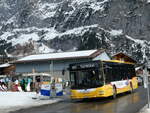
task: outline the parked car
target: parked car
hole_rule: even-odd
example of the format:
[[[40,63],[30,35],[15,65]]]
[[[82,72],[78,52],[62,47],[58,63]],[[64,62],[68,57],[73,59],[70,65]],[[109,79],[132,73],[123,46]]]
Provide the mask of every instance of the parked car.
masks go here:
[[[143,77],[139,76],[137,76],[138,84],[139,86],[143,85],[144,81],[143,82]]]

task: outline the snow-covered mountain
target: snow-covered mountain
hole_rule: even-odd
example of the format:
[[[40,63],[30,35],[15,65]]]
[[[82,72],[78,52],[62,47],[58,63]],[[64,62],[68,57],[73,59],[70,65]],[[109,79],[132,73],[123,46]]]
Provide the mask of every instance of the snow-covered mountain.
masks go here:
[[[1,46],[0,54],[4,53],[14,55],[25,55],[39,53],[44,53],[60,51],[69,51],[87,49],[104,48],[108,50],[111,54],[118,52],[124,52],[132,56],[137,60],[141,62],[150,56],[150,38],[149,40],[150,32],[150,25],[149,21],[150,17],[150,4],[149,0],[0,0],[0,48]]]

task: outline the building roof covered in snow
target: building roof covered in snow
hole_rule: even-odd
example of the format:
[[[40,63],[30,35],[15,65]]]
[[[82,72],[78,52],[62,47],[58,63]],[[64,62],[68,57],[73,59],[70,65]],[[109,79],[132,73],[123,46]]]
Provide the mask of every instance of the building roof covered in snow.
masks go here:
[[[94,58],[101,54],[105,52],[105,50],[101,50],[103,49],[99,50],[89,50],[79,51],[69,52],[55,53],[45,54],[31,55],[27,56],[16,61],[15,63],[27,62],[36,61],[51,60],[58,60],[73,59],[88,58]]]
[[[3,64],[2,65],[1,63],[0,68],[5,68],[11,66],[11,64],[7,63]]]

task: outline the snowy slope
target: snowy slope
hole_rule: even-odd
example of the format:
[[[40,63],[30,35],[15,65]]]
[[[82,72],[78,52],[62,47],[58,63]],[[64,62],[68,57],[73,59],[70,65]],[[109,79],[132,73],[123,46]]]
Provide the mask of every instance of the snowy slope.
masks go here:
[[[0,15],[0,47],[5,49],[0,49],[0,54],[4,53],[14,55],[23,55],[44,53],[64,51],[69,51],[89,49],[103,48],[108,50],[112,54],[116,52],[124,52],[132,56],[137,60],[142,62],[149,56],[150,44],[148,40],[150,35],[149,28],[149,1],[143,1],[139,0],[135,1],[117,0],[50,0],[52,1],[46,0],[0,0],[0,7],[1,10]]]

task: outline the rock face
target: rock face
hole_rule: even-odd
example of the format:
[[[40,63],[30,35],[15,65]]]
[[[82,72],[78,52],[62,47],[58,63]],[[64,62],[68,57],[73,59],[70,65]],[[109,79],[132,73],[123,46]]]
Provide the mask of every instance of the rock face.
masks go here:
[[[145,0],[0,0],[0,48],[1,46],[0,54],[17,55],[24,55],[40,53],[44,53],[60,51],[67,51],[80,50],[101,48],[105,49],[112,54],[119,52],[124,52],[134,57],[137,61],[142,62],[150,56],[150,37],[150,22],[149,24],[150,16],[150,5],[149,1]]]

